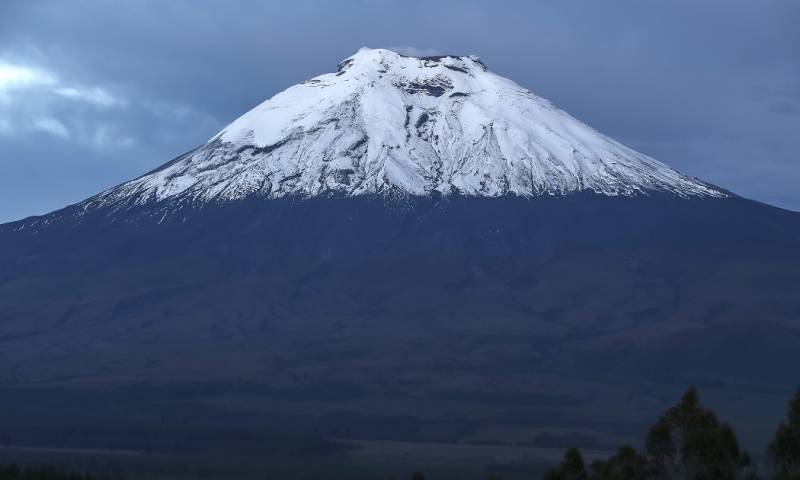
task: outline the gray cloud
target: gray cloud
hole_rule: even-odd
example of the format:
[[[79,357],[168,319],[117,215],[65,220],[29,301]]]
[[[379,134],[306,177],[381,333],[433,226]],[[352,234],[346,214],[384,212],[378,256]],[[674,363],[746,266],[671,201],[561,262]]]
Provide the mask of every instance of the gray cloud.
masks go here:
[[[184,0],[112,2],[97,0],[66,2],[32,0],[0,3],[0,222],[54,209],[137,175],[206,140],[235,117],[287,86],[335,68],[336,63],[362,46],[395,48],[411,54],[452,53],[479,55],[494,70],[535,91],[600,130],[675,167],[743,195],[800,211],[800,137],[796,136],[800,125],[800,3],[793,0],[726,0],[657,2],[648,0],[537,2],[439,1],[309,1],[273,2]],[[16,74],[15,86],[6,78]]]

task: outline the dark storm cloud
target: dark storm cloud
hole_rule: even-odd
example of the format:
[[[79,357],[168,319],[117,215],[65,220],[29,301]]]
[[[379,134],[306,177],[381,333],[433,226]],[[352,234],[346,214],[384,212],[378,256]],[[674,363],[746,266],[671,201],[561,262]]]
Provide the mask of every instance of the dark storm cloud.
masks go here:
[[[242,112],[290,85],[335,68],[336,63],[362,46],[397,48],[407,52],[477,54],[494,70],[535,91],[600,130],[679,169],[749,197],[793,209],[800,208],[800,1],[614,1],[469,2],[349,1],[326,2],[186,1],[8,1],[0,2],[0,222],[61,207],[145,171],[202,142]]]

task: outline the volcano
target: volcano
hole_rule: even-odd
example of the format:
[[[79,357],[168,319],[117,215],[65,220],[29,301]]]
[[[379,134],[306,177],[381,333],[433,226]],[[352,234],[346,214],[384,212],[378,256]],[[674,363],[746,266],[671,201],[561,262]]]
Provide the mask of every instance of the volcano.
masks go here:
[[[598,436],[635,432],[686,383],[740,392],[755,410],[772,391],[782,400],[795,381],[800,343],[800,214],[757,203],[682,173],[610,139],[512,81],[494,74],[475,56],[410,57],[383,49],[361,49],[331,72],[289,88],[243,115],[201,146],[144,175],[61,210],[0,226],[0,379],[5,389],[144,389],[160,401],[192,385],[191,396],[228,410],[247,410],[230,398],[256,400],[260,408],[310,419],[324,434],[357,437],[449,441],[496,441],[491,428],[514,426],[517,437],[528,440],[541,425],[589,430]],[[772,433],[753,428],[753,438]]]

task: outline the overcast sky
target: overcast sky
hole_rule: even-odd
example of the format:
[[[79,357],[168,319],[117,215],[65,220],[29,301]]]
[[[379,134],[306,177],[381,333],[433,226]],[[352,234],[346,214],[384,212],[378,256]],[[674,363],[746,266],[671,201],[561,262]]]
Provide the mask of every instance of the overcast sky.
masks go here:
[[[800,0],[747,0],[483,1],[236,1],[226,0],[80,1],[0,0],[0,223],[59,208],[138,175],[202,143],[242,113],[290,85],[336,68],[336,64],[362,46],[392,48],[411,54],[477,54],[493,70],[540,94],[599,130],[678,169],[750,198],[800,211]]]

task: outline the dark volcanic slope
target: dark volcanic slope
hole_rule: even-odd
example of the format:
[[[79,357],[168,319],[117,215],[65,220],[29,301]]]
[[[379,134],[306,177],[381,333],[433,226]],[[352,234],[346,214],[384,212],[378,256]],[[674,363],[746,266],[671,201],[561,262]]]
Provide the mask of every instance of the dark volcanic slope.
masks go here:
[[[3,358],[0,377],[15,382],[153,382],[240,380],[279,385],[320,381],[342,381],[380,394],[399,388],[430,390],[481,390],[496,376],[542,373],[572,374],[600,379],[637,378],[701,382],[705,379],[763,386],[796,382],[790,358],[800,352],[800,215],[740,199],[608,198],[588,194],[554,198],[416,198],[393,206],[372,198],[243,201],[207,206],[162,220],[139,212],[109,220],[100,211],[81,219],[19,230],[26,222],[6,225],[0,235],[0,337]]]
[[[246,432],[293,431],[301,436],[481,443],[507,442],[549,447],[612,447],[640,436],[647,423],[690,382],[698,385],[753,446],[762,449],[798,379],[796,365],[800,352],[800,215],[744,200],[679,172],[611,140],[513,82],[493,74],[475,57],[410,58],[383,50],[364,49],[340,64],[339,70],[287,89],[234,121],[210,141],[151,172],[58,212],[0,226],[0,423],[25,443],[69,446],[79,431],[77,445],[108,448],[107,438],[131,439],[131,421],[147,442],[166,426],[222,456],[219,443],[234,437],[250,447],[261,444]]]

